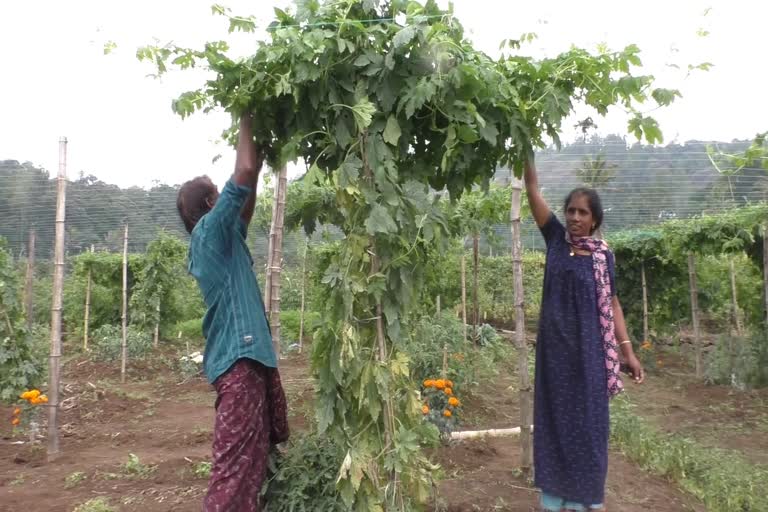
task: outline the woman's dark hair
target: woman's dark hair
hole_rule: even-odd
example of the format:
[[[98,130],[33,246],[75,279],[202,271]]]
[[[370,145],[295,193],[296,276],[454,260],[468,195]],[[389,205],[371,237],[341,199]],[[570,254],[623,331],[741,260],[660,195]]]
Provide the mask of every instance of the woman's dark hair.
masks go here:
[[[187,231],[190,235],[198,222],[211,208],[208,201],[216,198],[217,190],[210,178],[206,176],[200,176],[184,183],[179,190],[177,198],[177,209]]]
[[[582,195],[586,197],[591,212],[594,220],[595,227],[590,231],[593,233],[601,228],[604,216],[604,212],[600,196],[595,189],[584,187],[580,187],[572,190],[565,199],[564,206],[564,212],[566,212],[571,201],[574,197]]]

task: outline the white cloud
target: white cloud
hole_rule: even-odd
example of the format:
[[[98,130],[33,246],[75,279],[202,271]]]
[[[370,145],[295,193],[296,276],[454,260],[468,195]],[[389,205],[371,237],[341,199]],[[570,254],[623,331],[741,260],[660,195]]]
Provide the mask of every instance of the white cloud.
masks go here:
[[[69,137],[69,175],[83,171],[121,185],[149,185],[154,179],[175,184],[200,173],[208,173],[220,184],[229,176],[233,162],[232,150],[215,142],[228,121],[225,114],[196,116],[183,122],[170,111],[171,98],[201,83],[202,77],[193,73],[173,74],[159,81],[145,77],[152,69],[134,59],[135,48],[156,39],[199,47],[204,41],[228,38],[238,53],[248,53],[253,35],[227,36],[225,20],[211,15],[210,0],[180,0],[117,2],[42,0],[4,3],[0,29],[3,77],[0,81],[0,159],[28,160],[56,172],[58,136]],[[764,46],[760,36],[768,11],[766,3],[716,0],[676,2],[652,0],[640,4],[603,0],[584,2],[553,0],[523,4],[500,0],[455,0],[456,14],[478,47],[493,55],[502,39],[517,37],[524,32],[535,32],[540,36],[529,49],[537,55],[552,55],[574,44],[591,48],[602,41],[615,48],[634,42],[642,49],[647,70],[668,85],[681,88],[685,97],[668,109],[656,113],[668,140],[747,138],[766,128],[768,107],[762,97],[768,73],[753,55]],[[272,19],[272,3],[239,0],[224,2],[239,13],[253,13],[264,26]],[[685,64],[709,61],[716,65],[710,72],[696,74],[684,81],[666,65],[674,60]],[[626,122],[621,114],[597,121],[603,133],[624,131]],[[109,39],[120,45],[114,54],[104,57],[102,48]],[[700,27],[711,32],[705,39],[695,35]],[[224,156],[216,164],[210,162],[220,151]],[[701,15],[709,6],[713,9],[706,18]]]

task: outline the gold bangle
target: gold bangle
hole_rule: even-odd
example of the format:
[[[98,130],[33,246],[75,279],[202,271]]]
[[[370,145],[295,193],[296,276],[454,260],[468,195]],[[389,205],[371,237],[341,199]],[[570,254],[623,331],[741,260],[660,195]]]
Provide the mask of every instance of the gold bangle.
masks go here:
[[[626,340],[621,342],[620,341],[619,346],[629,343],[631,343],[631,340]]]

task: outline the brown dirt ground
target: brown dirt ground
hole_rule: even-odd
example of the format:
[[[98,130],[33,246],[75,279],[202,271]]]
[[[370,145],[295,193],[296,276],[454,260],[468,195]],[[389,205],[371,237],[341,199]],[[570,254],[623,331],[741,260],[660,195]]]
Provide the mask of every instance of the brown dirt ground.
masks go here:
[[[95,363],[79,358],[66,363],[63,382],[66,407],[62,412],[62,456],[53,463],[46,462],[44,444],[13,444],[24,439],[11,433],[9,421],[0,421],[0,512],[71,512],[77,505],[96,497],[105,497],[121,511],[199,511],[207,480],[194,476],[194,464],[209,459],[214,396],[210,387],[202,379],[183,380],[168,367],[176,353],[169,350],[159,357],[132,365],[126,385],[120,385],[118,364]],[[699,385],[689,377],[671,372],[650,378],[649,383],[632,394],[645,405],[648,416],[663,428],[686,432],[714,445],[742,450],[753,462],[765,462],[768,452],[767,394],[734,394],[725,388]],[[442,448],[434,455],[443,467],[445,478],[440,484],[435,501],[436,509],[452,512],[477,511],[535,511],[537,493],[517,470],[519,453],[517,437],[459,442]],[[670,483],[648,475],[618,454],[612,453],[607,490],[608,511],[619,512],[704,510],[700,504]],[[503,374],[465,398],[465,428],[506,427],[517,424],[517,397],[513,376]],[[313,392],[305,357],[293,356],[283,361],[281,369],[289,402],[292,428],[297,431],[307,428]],[[157,467],[147,478],[128,478],[120,467],[133,452],[143,463]],[[67,485],[65,479],[80,471],[86,478],[75,485]],[[11,408],[0,408],[0,418],[10,418]]]

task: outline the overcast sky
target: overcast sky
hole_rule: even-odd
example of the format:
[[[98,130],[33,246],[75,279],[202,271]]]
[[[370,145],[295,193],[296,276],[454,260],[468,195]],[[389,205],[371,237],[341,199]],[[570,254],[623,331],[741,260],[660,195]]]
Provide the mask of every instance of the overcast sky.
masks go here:
[[[183,121],[171,112],[170,103],[180,92],[200,86],[204,77],[194,73],[171,74],[160,81],[145,76],[153,70],[135,59],[136,47],[156,40],[198,47],[208,40],[228,39],[237,53],[246,55],[254,42],[254,35],[227,35],[225,19],[211,15],[212,0],[164,0],[100,1],[5,0],[0,19],[0,159],[28,160],[55,173],[57,166],[57,141],[61,135],[69,137],[69,176],[84,172],[116,184],[146,186],[157,180],[173,184],[205,172],[221,185],[232,171],[234,151],[216,142],[228,122],[226,114],[198,115]],[[616,49],[633,42],[640,46],[647,72],[659,77],[659,85],[680,88],[685,97],[672,107],[655,113],[667,140],[725,140],[753,137],[756,132],[768,129],[768,103],[765,99],[768,75],[764,61],[764,24],[768,16],[768,3],[742,0],[587,1],[543,0],[525,3],[511,0],[454,0],[456,13],[478,48],[495,55],[500,41],[533,31],[540,37],[527,48],[535,56],[552,56],[573,44],[593,50],[601,41]],[[272,19],[272,8],[290,6],[290,2],[223,0],[236,13],[255,15],[263,29]],[[597,121],[601,133],[625,133],[625,118],[620,113]],[[687,77],[667,64],[696,64],[705,61],[715,64],[711,71]],[[104,57],[103,46],[109,40],[119,45],[113,53]],[[220,152],[224,156],[213,165],[212,158]],[[706,38],[696,35],[701,29],[710,33]],[[576,135],[565,132],[566,140]]]

